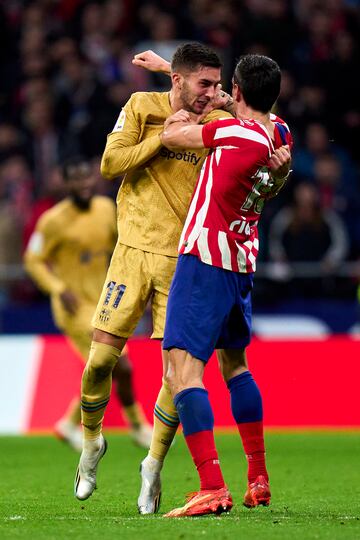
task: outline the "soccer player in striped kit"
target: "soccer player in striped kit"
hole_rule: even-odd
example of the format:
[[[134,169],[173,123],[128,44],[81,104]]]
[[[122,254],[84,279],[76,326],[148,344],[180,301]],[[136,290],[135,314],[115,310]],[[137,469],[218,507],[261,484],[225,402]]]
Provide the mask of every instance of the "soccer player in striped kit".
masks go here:
[[[269,168],[289,167],[292,140],[287,125],[269,113],[279,94],[281,77],[279,66],[270,58],[260,55],[247,55],[241,58],[234,71],[232,92],[236,118],[218,120],[205,125],[194,125],[188,112],[180,111],[167,120],[160,140],[168,148],[211,148],[199,177],[179,244],[179,257],[168,301],[163,348],[169,351],[169,369],[166,377],[171,389],[186,441],[200,478],[200,490],[191,497],[184,506],[167,513],[168,517],[192,516],[231,510],[232,498],[222,476],[213,434],[214,420],[206,389],[203,384],[204,368],[214,349],[218,349],[222,373],[229,389],[233,416],[237,424],[248,461],[248,487],[244,500],[245,506],[269,505],[270,499],[269,479],[266,467],[261,394],[247,366],[245,350],[250,341],[251,321],[251,291],[259,246],[257,224],[267,196],[273,189],[268,172]]]

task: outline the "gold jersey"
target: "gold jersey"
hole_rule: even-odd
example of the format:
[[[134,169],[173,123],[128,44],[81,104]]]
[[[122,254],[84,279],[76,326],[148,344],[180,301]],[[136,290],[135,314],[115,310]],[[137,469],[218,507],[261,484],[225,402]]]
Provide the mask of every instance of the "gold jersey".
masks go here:
[[[96,195],[92,200],[89,210],[81,210],[69,199],[65,199],[43,214],[38,221],[25,253],[25,265],[28,272],[40,288],[52,296],[52,300],[58,305],[57,309],[62,309],[58,299],[59,294],[67,289],[74,293],[80,302],[89,303],[95,307],[102,289],[103,283],[116,240],[117,235],[116,226],[116,210],[113,201],[106,197]]]
[[[174,113],[170,107],[169,93],[141,92],[132,95],[122,110],[112,132],[108,136],[106,147],[102,158],[101,171],[104,177],[110,179],[125,174],[117,196],[118,212],[118,227],[119,241],[128,246],[161,255],[176,256],[180,236],[185,220],[195,184],[208,150],[204,149],[180,149],[171,151],[163,147],[159,137],[165,120]],[[204,123],[223,117],[230,117],[229,113],[219,110],[214,110],[205,118]]]

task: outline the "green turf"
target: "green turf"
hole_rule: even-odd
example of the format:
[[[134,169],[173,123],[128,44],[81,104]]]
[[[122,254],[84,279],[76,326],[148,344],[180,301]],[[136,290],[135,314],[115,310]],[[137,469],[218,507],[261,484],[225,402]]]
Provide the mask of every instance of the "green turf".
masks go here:
[[[236,538],[257,540],[360,539],[360,433],[340,433],[271,433],[267,435],[268,460],[273,496],[272,506],[249,511],[241,505],[245,484],[245,464],[239,440],[235,434],[217,435],[218,446],[225,477],[233,495],[235,506],[230,514],[217,517],[166,519],[160,516],[139,516],[135,507],[139,487],[138,467],[144,451],[134,447],[125,435],[108,435],[109,450],[99,469],[98,482],[99,488],[89,500],[82,503],[73,498],[72,484],[78,456],[51,437],[0,437],[0,538],[47,539],[130,539],[155,540],[200,539],[207,534],[209,538],[229,540]],[[177,443],[171,450],[163,475],[164,492],[161,513],[183,503],[183,495],[197,487],[197,478],[181,436],[177,436]]]

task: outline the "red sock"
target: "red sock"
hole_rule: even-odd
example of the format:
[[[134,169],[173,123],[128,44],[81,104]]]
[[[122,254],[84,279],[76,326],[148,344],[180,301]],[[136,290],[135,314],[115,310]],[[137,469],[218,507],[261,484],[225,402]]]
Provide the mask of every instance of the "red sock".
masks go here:
[[[215,490],[225,486],[219,463],[218,456],[216,449],[213,431],[202,431],[200,432],[194,433],[185,437],[186,441],[199,475],[200,479],[200,490]]]
[[[265,449],[263,431],[263,424],[262,420],[257,422],[251,422],[239,423],[237,424],[247,458],[248,464],[248,482],[250,483],[254,482],[258,475],[263,475],[268,482],[268,475],[265,462]]]

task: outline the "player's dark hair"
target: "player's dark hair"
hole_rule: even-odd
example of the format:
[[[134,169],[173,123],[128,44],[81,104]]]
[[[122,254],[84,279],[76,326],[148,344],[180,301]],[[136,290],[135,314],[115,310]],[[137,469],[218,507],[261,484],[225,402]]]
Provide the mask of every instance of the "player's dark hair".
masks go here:
[[[221,68],[222,64],[217,53],[207,46],[197,42],[193,42],[184,44],[178,47],[175,52],[172,59],[171,66],[172,71],[193,71],[197,70],[199,66],[211,67],[216,68]]]
[[[249,106],[258,111],[266,113],[270,111],[279,96],[281,80],[281,72],[277,63],[267,56],[255,54],[249,54],[241,57],[234,71],[233,80],[240,88],[245,102]]]
[[[76,168],[84,164],[88,165],[90,167],[88,160],[84,157],[80,155],[76,155],[68,158],[62,163],[61,170],[64,181],[69,180],[69,179],[71,175],[71,171]]]

